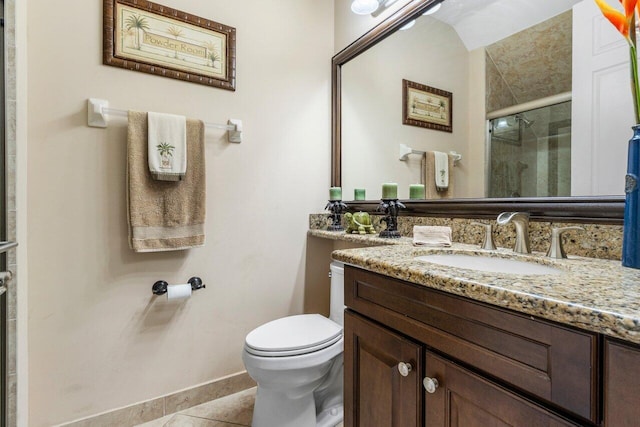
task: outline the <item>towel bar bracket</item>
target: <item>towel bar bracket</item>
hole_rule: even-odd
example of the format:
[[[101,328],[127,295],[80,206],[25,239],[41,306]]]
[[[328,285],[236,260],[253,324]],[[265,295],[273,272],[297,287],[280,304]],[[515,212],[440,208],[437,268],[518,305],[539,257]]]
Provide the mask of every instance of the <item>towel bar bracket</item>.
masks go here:
[[[127,118],[128,116],[127,111],[117,109],[109,108],[109,104],[108,100],[93,98],[89,98],[87,102],[87,125],[91,127],[106,128],[108,123],[107,116],[117,116]],[[242,142],[242,121],[238,119],[229,119],[227,124],[217,124],[205,122],[205,127],[221,129],[226,130],[228,142],[233,143],[238,143]]]
[[[107,123],[106,116],[103,110],[108,108],[109,104],[110,103],[106,100],[92,98],[89,98],[87,111],[88,115],[87,118],[89,127],[94,127],[107,128]]]
[[[231,143],[242,143],[242,121],[238,119],[229,119],[227,124],[234,128],[228,130],[228,141]]]

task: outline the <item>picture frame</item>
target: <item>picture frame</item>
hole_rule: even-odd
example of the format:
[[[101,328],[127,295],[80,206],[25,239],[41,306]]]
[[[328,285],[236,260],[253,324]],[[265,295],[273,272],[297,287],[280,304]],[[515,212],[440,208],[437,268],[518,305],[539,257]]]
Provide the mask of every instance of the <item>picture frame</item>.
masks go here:
[[[452,132],[452,93],[422,84],[403,79],[403,94],[402,98],[403,106],[403,124],[421,127],[436,130],[448,132]]]
[[[236,28],[145,0],[103,0],[103,64],[210,86],[232,91],[236,90]]]

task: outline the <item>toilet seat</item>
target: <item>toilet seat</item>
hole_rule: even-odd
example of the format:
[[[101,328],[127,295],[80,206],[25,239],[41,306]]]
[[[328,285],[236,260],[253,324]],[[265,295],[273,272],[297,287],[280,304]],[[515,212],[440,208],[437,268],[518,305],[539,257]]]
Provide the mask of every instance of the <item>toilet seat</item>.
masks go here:
[[[342,338],[342,327],[331,320],[318,314],[306,314],[284,317],[267,323],[255,329],[247,335],[245,342],[245,348],[248,353],[258,356],[269,357],[282,357],[300,355],[315,352],[333,345]]]

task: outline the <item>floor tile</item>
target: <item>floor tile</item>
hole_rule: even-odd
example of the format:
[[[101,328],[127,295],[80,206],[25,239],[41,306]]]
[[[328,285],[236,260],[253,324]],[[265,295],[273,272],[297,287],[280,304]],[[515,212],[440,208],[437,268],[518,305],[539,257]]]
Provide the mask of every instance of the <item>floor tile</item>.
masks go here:
[[[202,418],[194,417],[186,415],[180,414],[176,414],[162,427],[239,427],[239,424],[218,421]]]
[[[251,424],[256,391],[256,387],[190,408],[180,412],[182,414],[207,419],[232,423],[248,426]]]
[[[256,389],[255,387],[249,389],[186,409],[175,414],[171,414],[166,416],[137,426],[138,427],[231,427],[251,426]]]
[[[251,425],[256,391],[256,387],[208,402],[199,405],[182,411],[176,414],[171,414],[159,419],[138,425],[137,427],[246,427]],[[344,427],[342,422],[335,427]]]
[[[171,414],[161,418],[137,425],[136,427],[164,427],[171,418],[175,416],[175,414]]]

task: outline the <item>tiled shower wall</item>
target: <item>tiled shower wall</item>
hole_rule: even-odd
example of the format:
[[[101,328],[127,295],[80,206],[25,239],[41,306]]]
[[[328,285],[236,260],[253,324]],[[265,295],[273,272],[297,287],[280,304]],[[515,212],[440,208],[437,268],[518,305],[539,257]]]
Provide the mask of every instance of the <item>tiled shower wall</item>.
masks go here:
[[[5,34],[5,115],[6,167],[7,198],[6,203],[8,228],[7,233],[8,240],[15,241],[17,237],[16,228],[16,100],[16,50],[15,27],[15,0],[4,0]],[[16,361],[17,291],[18,279],[16,275],[17,268],[16,250],[14,249],[8,252],[8,268],[13,274],[13,279],[8,283],[7,300],[7,361],[6,365],[7,379],[7,401],[6,426],[16,426],[16,404],[17,388]]]

